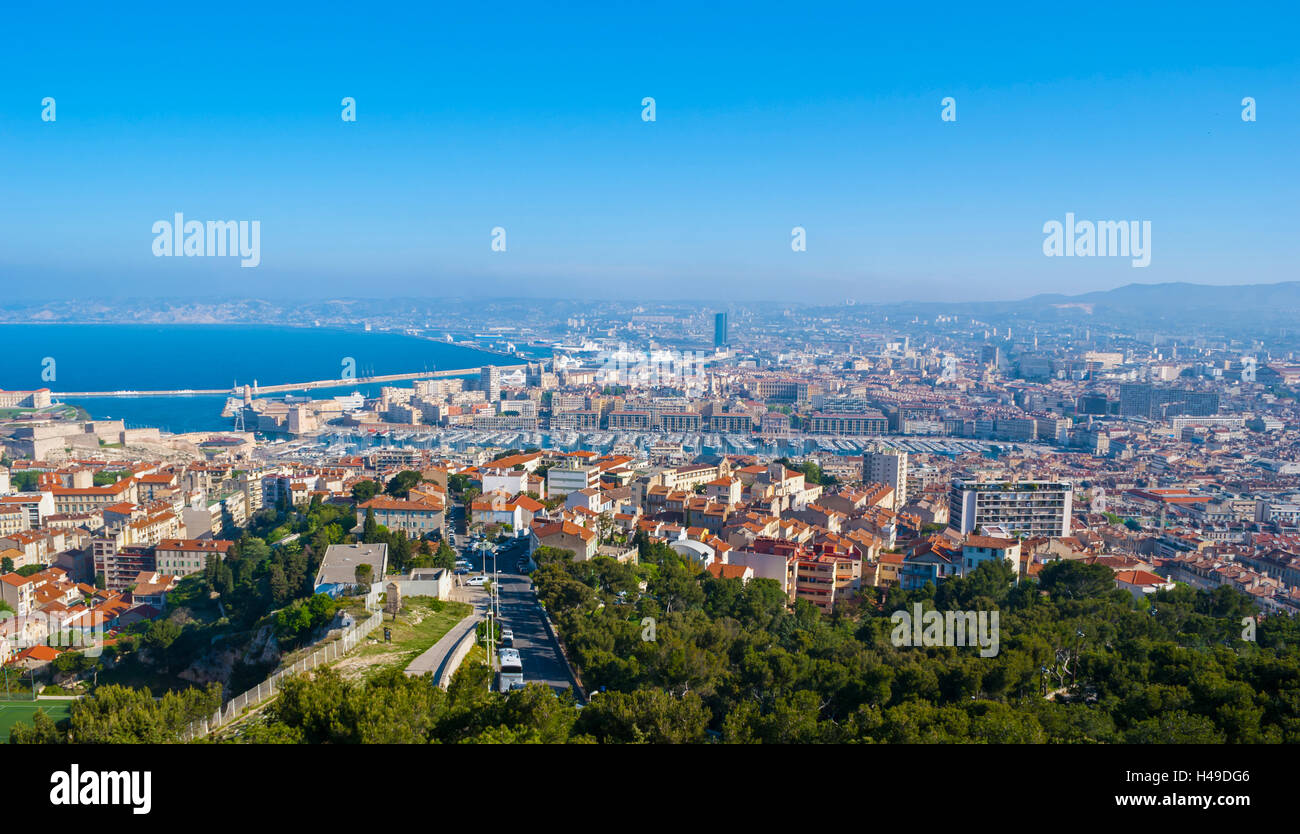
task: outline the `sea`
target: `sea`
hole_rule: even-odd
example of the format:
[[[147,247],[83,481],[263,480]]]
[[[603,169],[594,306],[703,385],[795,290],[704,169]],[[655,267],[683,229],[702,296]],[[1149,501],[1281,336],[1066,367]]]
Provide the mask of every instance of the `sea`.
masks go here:
[[[523,359],[419,336],[341,328],[240,325],[34,324],[0,324],[0,338],[6,349],[0,352],[0,388],[10,390],[50,388],[53,392],[224,389],[255,382],[264,386],[343,377],[350,366],[358,377],[432,370],[475,369],[482,366],[519,364]],[[221,416],[228,394],[171,396],[55,397],[60,401],[82,407],[95,419],[122,419],[128,428],[155,427],[174,433],[230,429],[233,421]],[[357,392],[377,397],[381,384],[371,384],[296,392],[318,399]],[[410,387],[410,381],[388,384]]]

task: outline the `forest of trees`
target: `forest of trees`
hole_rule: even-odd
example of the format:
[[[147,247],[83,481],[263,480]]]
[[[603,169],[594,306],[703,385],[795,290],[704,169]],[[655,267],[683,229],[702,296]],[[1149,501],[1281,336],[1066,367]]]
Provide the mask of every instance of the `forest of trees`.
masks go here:
[[[579,563],[551,559],[534,578],[588,688],[630,692],[649,687],[703,705],[707,730],[728,741],[798,741],[1255,742],[1300,741],[1300,631],[1294,618],[1276,617],[1261,621],[1254,642],[1242,639],[1244,618],[1253,612],[1251,599],[1226,587],[1202,593],[1183,587],[1140,601],[1115,588],[1109,568],[1062,561],[1017,585],[1008,566],[987,562],[970,576],[909,593],[894,589],[877,604],[871,597],[828,618],[803,601],[788,609],[776,582],[717,579],[699,571],[665,546],[640,538],[642,564],[634,567],[603,559]],[[969,648],[895,648],[889,614],[917,604],[942,610],[999,610],[1001,651],[990,659]],[[654,619],[654,641],[645,640],[645,617]],[[639,580],[648,582],[645,595],[626,594]]]
[[[486,692],[486,668],[464,667],[447,693],[402,675],[355,685],[328,675],[299,680],[244,741],[572,742],[747,743],[848,742],[1025,742],[1030,743],[1275,742],[1300,740],[1300,633],[1293,618],[1263,619],[1254,642],[1241,640],[1241,619],[1250,613],[1250,599],[1228,588],[1206,593],[1181,588],[1142,602],[1115,588],[1108,568],[1065,561],[1016,586],[1009,568],[987,563],[969,577],[908,594],[898,591],[827,618],[805,602],[790,608],[775,582],[714,578],[641,538],[642,564],[633,566],[602,558],[575,564],[566,551],[539,552],[538,589],[593,695],[584,710],[536,685],[509,695]],[[888,613],[917,602],[943,610],[998,609],[1002,650],[991,659],[964,648],[895,648]],[[1077,652],[1077,661],[1061,668],[1057,651]],[[654,620],[653,639],[647,639],[647,618]]]

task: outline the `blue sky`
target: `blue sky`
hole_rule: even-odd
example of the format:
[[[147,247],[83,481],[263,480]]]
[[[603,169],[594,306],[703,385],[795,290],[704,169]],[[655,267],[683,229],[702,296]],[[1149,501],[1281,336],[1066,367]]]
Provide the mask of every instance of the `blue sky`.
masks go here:
[[[415,5],[190,6],[170,3],[124,11],[101,4],[6,12],[0,50],[0,270],[7,297],[427,295],[816,300],[992,299],[1109,288],[1136,281],[1269,282],[1296,279],[1300,57],[1297,18],[1275,6],[1008,5],[996,13],[983,4],[878,5],[697,4],[495,4],[472,10]],[[179,211],[189,219],[261,220],[261,266],[242,270],[234,258],[154,258],[151,225]],[[1125,258],[1045,258],[1042,225],[1069,212],[1082,219],[1150,220],[1152,265],[1135,270]],[[339,118],[344,95],[358,100],[355,124]],[[793,226],[807,229],[807,252],[790,250]],[[944,96],[957,99],[957,122],[939,119]],[[1240,100],[1257,100],[1258,122],[1242,122]],[[57,122],[41,122],[41,99],[57,100]],[[644,96],[657,99],[657,122],[640,120]],[[507,252],[490,251],[494,226],[506,228]]]

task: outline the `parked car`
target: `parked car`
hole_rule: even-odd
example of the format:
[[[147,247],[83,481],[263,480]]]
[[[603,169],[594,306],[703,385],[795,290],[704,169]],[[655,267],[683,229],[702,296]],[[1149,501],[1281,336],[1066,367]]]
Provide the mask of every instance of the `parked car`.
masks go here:
[[[478,575],[469,578],[466,582],[467,585],[474,586],[479,586],[483,585],[488,581],[488,577],[485,575]]]

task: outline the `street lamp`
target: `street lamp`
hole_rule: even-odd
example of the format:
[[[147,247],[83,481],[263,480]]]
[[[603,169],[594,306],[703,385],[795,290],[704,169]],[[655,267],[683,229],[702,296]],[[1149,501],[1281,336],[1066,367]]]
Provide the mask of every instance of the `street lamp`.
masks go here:
[[[496,615],[499,619],[500,615],[499,604],[499,574],[497,560],[497,554],[494,550],[492,553],[493,565],[493,573],[492,596],[496,611]]]
[[[493,655],[492,651],[493,633],[493,623],[491,607],[490,605],[486,618],[487,630],[486,639],[489,670],[490,672],[487,684],[488,693],[492,691],[492,685],[493,675],[491,674],[493,666]]]

